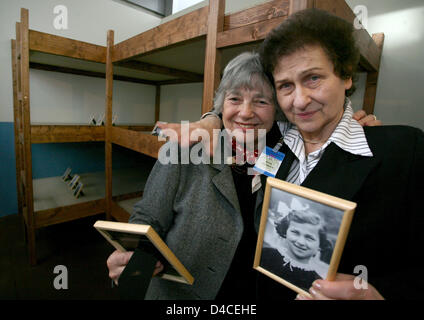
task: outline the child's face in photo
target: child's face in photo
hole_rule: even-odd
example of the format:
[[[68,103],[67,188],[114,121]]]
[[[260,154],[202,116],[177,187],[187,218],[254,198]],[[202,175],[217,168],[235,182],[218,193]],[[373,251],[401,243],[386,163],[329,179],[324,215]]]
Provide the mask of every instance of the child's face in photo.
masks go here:
[[[300,223],[292,221],[289,226],[286,234],[287,244],[288,248],[295,258],[301,261],[307,262],[319,249],[319,231],[320,225],[314,225],[307,223]]]

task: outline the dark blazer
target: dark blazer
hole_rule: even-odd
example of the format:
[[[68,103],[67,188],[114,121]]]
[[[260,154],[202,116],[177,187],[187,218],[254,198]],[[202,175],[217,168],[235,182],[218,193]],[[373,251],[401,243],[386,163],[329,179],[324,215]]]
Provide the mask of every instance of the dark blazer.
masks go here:
[[[424,298],[424,279],[422,275],[424,256],[424,214],[422,198],[424,194],[424,136],[422,130],[404,126],[380,126],[363,128],[374,157],[364,157],[353,155],[340,149],[336,144],[332,143],[328,146],[319,162],[302,184],[303,186],[355,202],[357,206],[339,268],[339,273],[354,274],[355,266],[363,265],[367,268],[368,281],[386,298]],[[286,157],[276,177],[285,180],[294,157],[290,150],[285,146]],[[257,205],[256,217],[260,215],[261,201]]]

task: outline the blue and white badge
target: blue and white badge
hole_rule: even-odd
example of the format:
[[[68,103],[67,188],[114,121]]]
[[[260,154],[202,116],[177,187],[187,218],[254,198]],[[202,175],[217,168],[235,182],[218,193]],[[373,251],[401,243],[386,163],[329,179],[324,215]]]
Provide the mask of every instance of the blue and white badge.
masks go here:
[[[261,154],[256,162],[255,166],[252,168],[256,171],[260,173],[274,178],[285,156],[285,154],[267,146]]]

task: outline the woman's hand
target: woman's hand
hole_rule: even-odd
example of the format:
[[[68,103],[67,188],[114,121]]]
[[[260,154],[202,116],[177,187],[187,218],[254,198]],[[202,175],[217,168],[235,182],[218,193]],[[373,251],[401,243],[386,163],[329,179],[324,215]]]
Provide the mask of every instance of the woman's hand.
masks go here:
[[[213,116],[208,116],[203,119],[188,124],[188,128],[183,130],[182,129],[182,125],[177,123],[168,123],[158,122],[156,123],[157,127],[161,128],[164,135],[168,136],[169,140],[174,142],[178,142],[181,147],[188,147],[193,144],[201,141],[209,152],[210,156],[212,156],[219,134],[222,124],[221,120],[217,117]],[[185,133],[182,132],[185,130]]]
[[[118,285],[118,281],[121,274],[131,258],[134,252],[132,251],[126,252],[122,252],[115,250],[109,257],[107,260],[107,266],[109,270],[109,277],[113,280],[116,285]],[[159,260],[156,264],[155,269],[153,273],[153,277],[154,276],[159,273],[163,270],[163,266]]]
[[[360,110],[356,112],[355,112],[352,118],[359,122],[360,125],[365,126],[378,126],[382,125],[382,122],[379,120],[377,120],[376,116],[372,114],[368,115],[366,113],[364,110]]]
[[[321,280],[315,280],[309,292],[312,298],[310,298],[300,294],[296,297],[296,300],[384,300],[380,293],[369,283],[363,283],[359,286],[355,284],[355,278],[358,276],[337,273],[335,281]]]

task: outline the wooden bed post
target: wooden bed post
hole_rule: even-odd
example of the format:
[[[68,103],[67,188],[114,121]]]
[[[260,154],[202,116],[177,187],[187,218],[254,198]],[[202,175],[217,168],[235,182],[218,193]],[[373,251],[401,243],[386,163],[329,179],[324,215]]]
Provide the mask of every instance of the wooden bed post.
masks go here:
[[[105,174],[106,188],[105,192],[106,202],[106,219],[111,220],[112,204],[112,136],[112,109],[113,87],[113,65],[112,61],[113,57],[114,35],[114,30],[109,30],[107,34],[107,41],[106,64],[106,95],[105,118]]]
[[[27,237],[29,258],[31,266],[36,264],[35,237],[35,223],[33,199],[32,163],[31,146],[31,131],[30,108],[29,66],[29,15],[27,9],[21,8],[21,22],[19,28],[19,33],[20,37],[19,42],[19,47],[18,60],[20,72],[20,94],[18,90],[18,99],[22,106],[23,146],[24,168],[23,179],[23,183],[25,191],[26,207],[23,211],[26,211],[26,217]]]
[[[206,40],[205,65],[204,72],[204,80],[202,110],[202,115],[212,109],[214,93],[218,86],[220,80],[221,62],[221,53],[219,49],[217,49],[217,37],[218,33],[223,31],[224,25],[225,0],[210,0],[209,7],[208,24]]]
[[[21,162],[20,132],[20,128],[21,118],[19,113],[20,105],[19,107],[18,92],[17,62],[16,45],[16,40],[11,39],[11,45],[12,53],[11,51],[12,63],[12,74],[13,96],[14,129],[15,151],[16,177],[17,190],[18,210],[18,214],[22,219],[23,211],[23,190],[21,174],[22,167]]]
[[[378,33],[371,35],[374,41],[379,49],[379,56],[377,70],[375,71],[371,71],[367,73],[367,77],[365,90],[364,97],[363,110],[368,114],[373,114],[374,112],[375,101],[376,97],[377,85],[379,73],[381,58],[384,42],[384,33]]]

